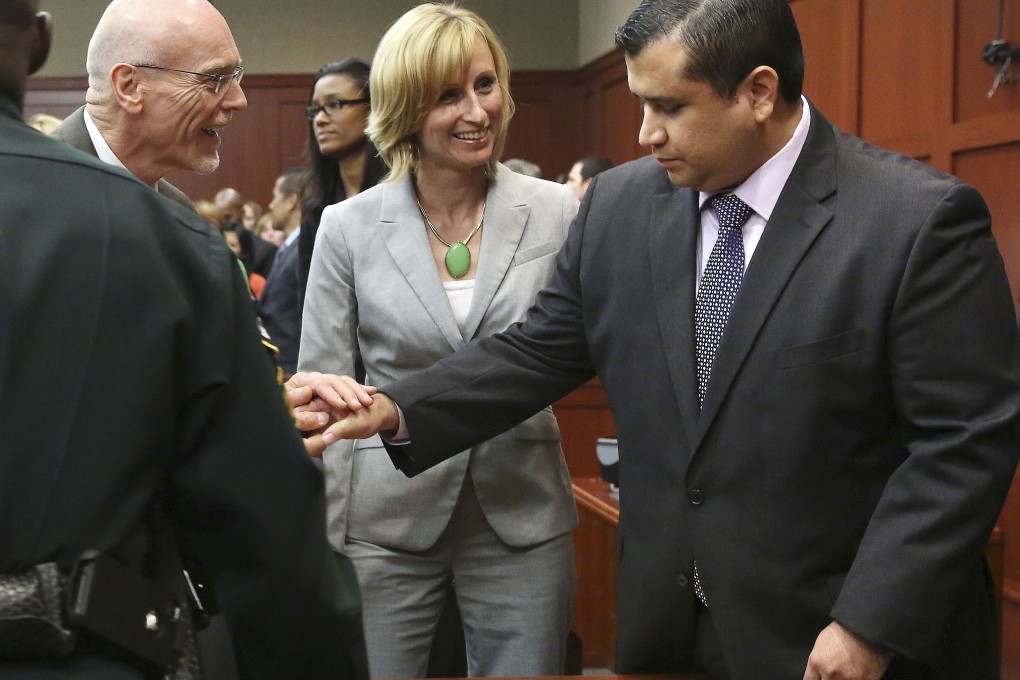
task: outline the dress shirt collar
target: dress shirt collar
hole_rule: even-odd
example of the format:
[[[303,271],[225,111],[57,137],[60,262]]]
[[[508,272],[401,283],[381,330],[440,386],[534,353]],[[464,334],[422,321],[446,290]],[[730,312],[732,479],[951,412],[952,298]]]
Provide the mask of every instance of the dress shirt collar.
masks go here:
[[[93,145],[96,150],[98,158],[105,163],[121,168],[133,175],[120,160],[112,150],[99,130],[86,108],[83,113],[85,125]]]
[[[282,244],[281,249],[286,247],[292,244],[299,236],[301,228],[300,226],[297,226],[286,238]]]
[[[791,138],[784,146],[732,192],[767,222],[805,144],[810,125],[810,108],[806,99],[801,96],[802,116]],[[699,192],[699,208],[704,209],[706,201],[715,194]]]

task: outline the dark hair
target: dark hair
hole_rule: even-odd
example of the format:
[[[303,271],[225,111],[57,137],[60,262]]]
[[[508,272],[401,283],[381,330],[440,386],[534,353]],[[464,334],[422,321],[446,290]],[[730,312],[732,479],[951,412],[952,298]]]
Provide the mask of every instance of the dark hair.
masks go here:
[[[250,273],[254,271],[254,235],[240,223],[232,221],[225,221],[221,229],[221,234],[230,231],[237,234],[241,253],[239,258],[244,266],[246,271]]]
[[[614,165],[611,161],[603,157],[595,156],[590,156],[579,160],[580,166],[579,173],[583,182],[604,171],[611,169]]]
[[[311,168],[311,177],[309,181],[309,194],[308,209],[314,212],[321,211],[325,206],[330,205],[340,199],[339,193],[342,181],[337,160],[324,156],[319,149],[314,130],[314,122],[308,121],[308,152]],[[348,58],[343,60],[327,63],[317,71],[309,96],[310,104],[316,83],[324,77],[330,75],[340,75],[348,77],[359,89],[360,97],[370,98],[369,78],[370,72],[370,63],[358,58]]]
[[[780,94],[786,101],[795,102],[801,95],[804,73],[804,58],[799,32],[787,0],[644,0],[616,32],[616,44],[627,56],[634,57],[650,44],[665,38],[673,40],[686,52],[687,62],[683,77],[708,84],[721,98],[732,99],[740,82],[756,67],[763,65],[773,68],[779,76]]]

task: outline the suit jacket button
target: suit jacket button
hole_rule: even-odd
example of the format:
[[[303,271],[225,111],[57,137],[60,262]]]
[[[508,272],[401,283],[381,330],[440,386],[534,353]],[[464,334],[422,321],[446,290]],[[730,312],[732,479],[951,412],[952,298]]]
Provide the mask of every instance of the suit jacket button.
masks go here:
[[[704,495],[701,489],[697,488],[693,488],[688,491],[687,497],[690,505],[697,506],[701,505],[704,500]]]
[[[680,573],[677,577],[677,583],[679,587],[684,588],[688,587],[689,581],[689,577],[684,573]]]

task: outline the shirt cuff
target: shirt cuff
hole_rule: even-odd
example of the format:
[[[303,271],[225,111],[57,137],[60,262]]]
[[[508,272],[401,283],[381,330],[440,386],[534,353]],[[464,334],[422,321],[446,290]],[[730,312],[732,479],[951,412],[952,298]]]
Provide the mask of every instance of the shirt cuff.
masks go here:
[[[393,434],[380,433],[381,438],[386,444],[397,446],[409,445],[411,441],[404,416],[402,409],[394,401],[394,405],[397,411],[399,420],[399,427]]]

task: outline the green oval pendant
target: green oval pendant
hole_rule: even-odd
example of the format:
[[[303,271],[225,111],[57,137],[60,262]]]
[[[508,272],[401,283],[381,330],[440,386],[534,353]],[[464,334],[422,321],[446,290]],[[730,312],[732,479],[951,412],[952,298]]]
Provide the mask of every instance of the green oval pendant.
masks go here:
[[[454,278],[458,278],[462,277],[469,271],[471,262],[471,256],[469,248],[463,242],[458,242],[450,246],[445,256],[445,265],[449,274]]]

